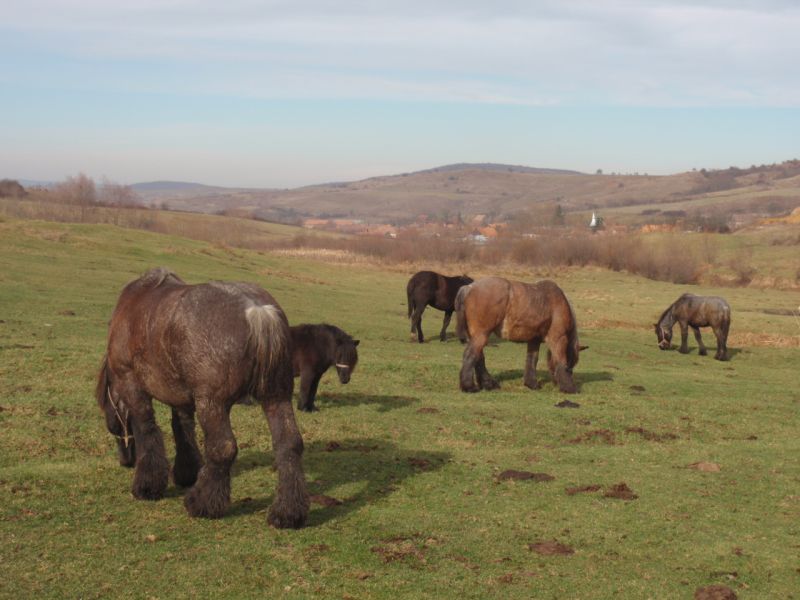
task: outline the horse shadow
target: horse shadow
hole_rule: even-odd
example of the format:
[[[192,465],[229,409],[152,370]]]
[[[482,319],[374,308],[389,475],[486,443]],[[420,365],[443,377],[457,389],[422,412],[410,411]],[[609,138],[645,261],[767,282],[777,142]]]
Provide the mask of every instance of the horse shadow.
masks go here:
[[[315,403],[320,409],[335,408],[339,406],[356,406],[368,404],[376,404],[378,412],[386,412],[397,409],[407,407],[420,401],[415,398],[404,396],[349,393],[331,393],[327,392],[316,397]]]
[[[579,385],[586,383],[601,381],[614,381],[613,374],[607,371],[592,372],[578,371],[574,373],[575,382]],[[500,382],[511,380],[522,379],[524,376],[524,370],[520,369],[513,369],[496,373],[493,377]],[[551,377],[548,371],[537,370],[537,379],[541,382],[550,381]]]
[[[308,493],[313,499],[306,527],[318,526],[358,510],[367,505],[379,502],[399,488],[403,481],[424,473],[439,470],[453,456],[448,452],[435,452],[400,448],[393,443],[383,439],[367,438],[351,438],[343,440],[315,441],[305,446],[303,462],[307,478]],[[233,477],[255,468],[271,468],[274,460],[273,452],[253,451],[245,453],[236,463],[233,470]],[[258,499],[247,498],[233,502],[229,511],[229,516],[246,515],[265,510],[271,505],[274,495]],[[358,491],[345,496],[336,491],[340,486],[350,486],[361,483]],[[328,494],[339,494],[335,498]]]

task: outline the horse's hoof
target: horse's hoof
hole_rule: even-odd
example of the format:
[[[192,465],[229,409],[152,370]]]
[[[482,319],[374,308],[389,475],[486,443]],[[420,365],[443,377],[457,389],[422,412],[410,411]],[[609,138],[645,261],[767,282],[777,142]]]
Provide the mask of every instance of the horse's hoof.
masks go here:
[[[699,350],[698,354],[701,356],[705,356],[707,355],[707,351],[705,350]]]
[[[532,390],[537,390],[541,389],[541,384],[537,381],[533,382],[524,382],[525,386]]]
[[[293,511],[283,510],[277,508],[273,505],[270,509],[267,518],[268,523],[272,526],[279,529],[299,529],[306,523],[308,512],[308,508],[301,507],[297,510]]]
[[[687,354],[690,352],[688,348],[680,348],[679,351],[682,354]]]
[[[480,392],[481,388],[475,385],[469,386],[465,386],[461,385],[461,391],[467,393],[475,393]]]
[[[482,388],[487,391],[498,389],[501,387],[499,383],[494,380],[490,380],[482,384]]]
[[[226,512],[229,505],[229,499],[221,496],[215,497],[211,497],[196,486],[189,490],[184,498],[184,505],[188,513],[191,517],[200,518],[217,519],[223,517]]]
[[[162,487],[159,485],[135,485],[132,489],[132,493],[135,498],[142,500],[154,501],[162,499],[164,495],[166,486]]]

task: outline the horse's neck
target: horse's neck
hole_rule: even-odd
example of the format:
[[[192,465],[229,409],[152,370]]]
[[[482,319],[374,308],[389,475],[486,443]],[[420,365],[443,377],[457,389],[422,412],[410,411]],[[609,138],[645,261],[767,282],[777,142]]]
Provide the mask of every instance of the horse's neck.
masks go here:
[[[666,311],[659,322],[659,326],[664,328],[671,329],[674,325],[675,320],[673,315],[674,305]]]

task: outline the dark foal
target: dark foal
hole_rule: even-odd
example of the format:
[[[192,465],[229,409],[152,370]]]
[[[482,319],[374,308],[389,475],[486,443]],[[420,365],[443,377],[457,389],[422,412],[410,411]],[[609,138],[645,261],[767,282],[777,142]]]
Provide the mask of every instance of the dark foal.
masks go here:
[[[360,343],[338,327],[326,324],[303,324],[290,328],[292,344],[292,357],[293,375],[301,377],[298,409],[308,412],[314,411],[314,402],[320,378],[331,366],[335,366],[341,384],[347,384],[358,360],[357,347]]]
[[[107,351],[97,381],[96,397],[110,432],[117,436],[121,465],[135,465],[132,492],[136,498],[154,500],[164,496],[170,472],[161,431],[156,423],[152,401],[154,397],[171,407],[176,450],[173,477],[176,485],[189,487],[183,502],[190,516],[216,518],[223,516],[230,503],[230,470],[238,452],[229,417],[232,405],[249,394],[261,404],[270,426],[278,476],[277,490],[267,521],[277,527],[300,527],[306,522],[309,506],[301,460],[303,445],[291,404],[293,384],[289,327],[284,313],[269,293],[252,284],[224,282],[188,285],[167,269],[154,269],[124,287],[110,321]],[[195,438],[195,414],[205,435],[205,463]]]
[[[442,329],[439,336],[441,341],[446,341],[446,331],[455,308],[454,304],[456,296],[460,288],[473,282],[471,278],[465,275],[461,276],[448,277],[431,271],[420,271],[411,277],[407,285],[408,316],[411,320],[411,333],[417,332],[418,343],[424,343],[424,338],[421,325],[422,315],[427,305],[445,312]]]
[[[468,336],[468,344],[464,351],[460,379],[461,390],[467,392],[500,388],[499,383],[490,376],[485,364],[484,349],[492,332],[506,340],[527,343],[524,384],[531,389],[538,389],[540,385],[536,377],[536,369],[541,342],[548,344],[548,367],[553,380],[562,392],[573,393],[578,391],[573,379],[573,368],[577,364],[580,351],[587,349],[579,344],[576,321],[573,311],[564,293],[554,282],[546,280],[531,284],[494,277],[486,277],[475,282],[458,296],[458,311],[459,336]]]
[[[700,327],[711,327],[717,341],[717,348],[714,358],[723,361],[728,359],[727,342],[731,319],[731,308],[723,298],[714,296],[698,296],[686,293],[681,296],[663,312],[655,326],[659,349],[664,350],[670,349],[674,324],[678,322],[681,332],[681,345],[678,352],[688,353],[688,328],[691,327],[698,345],[700,355],[706,355],[707,351],[701,336]]]

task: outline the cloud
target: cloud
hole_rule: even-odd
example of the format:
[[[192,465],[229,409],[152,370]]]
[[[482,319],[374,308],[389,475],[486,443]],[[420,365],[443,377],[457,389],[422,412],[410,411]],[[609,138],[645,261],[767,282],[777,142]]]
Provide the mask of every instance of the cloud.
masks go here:
[[[30,56],[25,68],[52,69],[76,86],[117,86],[171,93],[189,92],[272,98],[363,98],[541,105],[698,106],[800,106],[800,79],[789,77],[800,49],[800,12],[790,1],[736,1],[546,2],[410,1],[402,3],[353,1],[267,2],[154,1],[123,3],[99,1],[11,0],[0,5],[0,28],[11,35],[16,56]]]

